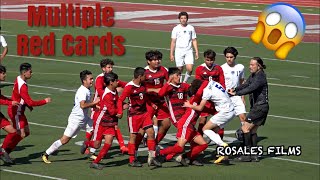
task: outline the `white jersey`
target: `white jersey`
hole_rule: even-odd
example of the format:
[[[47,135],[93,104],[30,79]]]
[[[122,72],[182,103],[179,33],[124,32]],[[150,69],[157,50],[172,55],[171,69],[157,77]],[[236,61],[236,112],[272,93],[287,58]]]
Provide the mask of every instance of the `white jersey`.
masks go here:
[[[71,116],[81,120],[87,119],[88,117],[88,108],[82,109],[80,106],[80,102],[82,101],[86,101],[84,102],[89,103],[91,98],[91,94],[89,89],[82,85],[81,85],[77,91],[75,97],[74,102],[74,106],[70,115],[71,118]]]
[[[244,79],[244,66],[241,64],[237,64],[233,67],[231,67],[226,63],[221,66],[223,70],[224,74],[225,80],[226,89],[233,89],[239,86],[240,84],[240,79]]]
[[[0,45],[5,48],[6,46],[7,48],[7,44],[5,39],[1,34],[0,36]]]
[[[204,87],[202,99],[207,100],[209,100],[213,102],[218,113],[219,112],[229,112],[234,110],[234,107],[232,102],[229,97],[228,93],[226,91],[222,86],[222,85],[217,82],[211,80],[205,88]]]
[[[192,49],[192,40],[195,39],[196,39],[196,34],[195,30],[193,26],[188,24],[186,27],[184,27],[180,24],[176,26],[175,26],[172,31],[171,37],[172,39],[176,39],[176,43],[175,47],[177,48],[181,48],[185,50],[189,50]]]

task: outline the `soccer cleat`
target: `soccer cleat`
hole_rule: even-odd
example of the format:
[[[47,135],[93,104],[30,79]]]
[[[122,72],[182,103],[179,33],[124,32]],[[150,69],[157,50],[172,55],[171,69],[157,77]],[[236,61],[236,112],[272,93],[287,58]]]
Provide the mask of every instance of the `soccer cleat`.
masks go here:
[[[194,161],[190,161],[189,165],[190,163],[190,165],[199,166],[203,166],[203,162],[202,164],[201,162],[197,160],[192,160]]]
[[[127,154],[128,152],[128,147],[124,146],[123,145],[120,149],[121,153],[123,154]]]
[[[87,148],[86,144],[85,143],[84,141],[80,149],[80,153],[83,154],[84,154]]]
[[[186,159],[186,158],[183,157],[183,155],[179,155],[178,158],[177,156],[175,160],[177,160],[175,161],[182,165],[186,167],[190,165],[188,163]]]
[[[42,159],[44,163],[49,164],[52,162],[50,161],[49,161],[48,157],[50,156],[45,153],[42,154]]]
[[[148,166],[151,166],[162,167],[162,165],[160,161],[160,159],[159,161],[157,157],[151,157],[149,161],[149,157],[148,160]]]
[[[134,161],[128,164],[128,166],[133,167],[142,167],[141,161],[140,163],[138,160],[134,160]]]
[[[94,153],[90,153],[87,157],[92,160],[96,160],[97,157]]]
[[[217,160],[214,161],[214,164],[220,165],[221,164],[229,164],[228,156],[219,156]]]
[[[251,155],[251,161],[254,162],[259,162],[260,161],[258,156],[256,155]]]
[[[92,163],[88,166],[91,168],[101,170],[103,169],[103,166],[96,163]]]
[[[243,155],[241,156],[240,156],[236,158],[233,159],[234,161],[239,162],[251,162],[251,157],[249,156]]]

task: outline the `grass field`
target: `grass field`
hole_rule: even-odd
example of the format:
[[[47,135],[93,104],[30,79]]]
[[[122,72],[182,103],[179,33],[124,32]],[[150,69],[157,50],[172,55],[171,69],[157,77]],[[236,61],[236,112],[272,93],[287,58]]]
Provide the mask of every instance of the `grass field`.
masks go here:
[[[96,47],[95,56],[83,57],[73,56],[68,58],[62,54],[61,41],[56,40],[56,55],[52,57],[24,57],[16,55],[16,35],[21,34],[45,36],[52,32],[51,28],[38,28],[39,32],[31,32],[24,21],[6,20],[1,19],[1,25],[10,49],[9,53],[5,59],[4,64],[7,68],[7,82],[13,82],[18,73],[18,68],[21,63],[28,62],[33,65],[33,78],[28,82],[30,95],[35,99],[40,99],[48,96],[52,97],[53,103],[40,107],[36,107],[32,113],[26,112],[30,124],[31,135],[20,143],[15,151],[11,154],[16,160],[17,164],[12,166],[5,166],[1,161],[1,179],[16,179],[21,178],[28,179],[47,178],[78,179],[101,178],[119,179],[242,179],[319,179],[320,158],[319,153],[319,60],[319,43],[302,43],[291,51],[288,57],[289,61],[274,60],[273,52],[267,50],[261,45],[257,46],[247,38],[237,38],[217,36],[198,35],[199,44],[211,44],[220,46],[198,45],[201,52],[209,48],[214,49],[218,54],[216,63],[221,64],[225,62],[222,53],[223,49],[228,46],[237,46],[240,53],[237,61],[248,67],[250,58],[254,56],[260,56],[266,61],[269,86],[270,110],[266,125],[260,129],[258,134],[261,140],[259,144],[264,146],[279,145],[289,146],[302,145],[302,156],[279,156],[275,158],[266,156],[258,163],[234,163],[230,166],[217,166],[212,163],[212,153],[216,146],[210,146],[202,156],[205,167],[180,167],[174,162],[165,163],[163,168],[154,169],[150,168],[144,162],[144,167],[139,169],[128,168],[128,155],[120,155],[116,142],[107,157],[103,162],[106,166],[104,170],[99,171],[88,168],[90,161],[79,153],[80,146],[75,143],[80,143],[84,137],[84,132],[82,132],[66,146],[62,147],[56,155],[50,157],[52,164],[48,165],[43,163],[40,156],[52,143],[61,136],[67,123],[67,119],[73,105],[74,91],[80,86],[79,72],[85,69],[91,70],[96,75],[100,74],[99,61],[103,58]],[[114,70],[122,80],[129,81],[132,76],[133,68],[146,65],[144,54],[148,49],[160,49],[164,55],[162,64],[167,67],[174,66],[169,60],[170,32],[109,28],[92,28],[85,30],[67,27],[59,31],[54,31],[57,39],[61,39],[64,34],[69,33],[74,36],[81,35],[86,36],[93,35],[104,36],[106,31],[122,35],[126,38],[126,55],[119,57],[111,57],[116,63]],[[127,141],[128,139],[128,131],[126,119],[120,120],[120,127]],[[235,130],[240,125],[236,117],[226,128],[226,130]],[[3,95],[11,96],[11,87],[1,88]],[[146,161],[146,150],[138,154]],[[6,132],[1,130],[1,142]],[[166,137],[164,142],[173,142],[170,138]],[[1,106],[1,111],[6,113],[6,107]],[[171,128],[169,133],[174,135],[175,129]],[[21,172],[32,173],[32,175],[22,175]],[[200,59],[195,65],[201,64],[204,59]],[[250,74],[246,68],[246,77]],[[225,135],[234,138],[234,134]],[[41,178],[34,175],[41,175]]]

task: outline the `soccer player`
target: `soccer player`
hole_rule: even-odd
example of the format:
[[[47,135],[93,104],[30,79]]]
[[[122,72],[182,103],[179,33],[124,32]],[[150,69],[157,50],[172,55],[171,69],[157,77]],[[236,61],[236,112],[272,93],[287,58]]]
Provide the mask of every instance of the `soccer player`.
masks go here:
[[[91,72],[87,70],[83,70],[85,71],[80,72],[80,79],[82,83],[82,84],[78,89],[75,95],[74,102],[74,106],[69,116],[68,120],[68,124],[66,128],[62,137],[54,142],[42,155],[42,159],[44,163],[50,164],[51,162],[48,157],[54,152],[60,148],[63,145],[67,144],[71,139],[73,137],[78,134],[78,133],[81,129],[86,127],[86,124],[90,121],[90,117],[88,115],[88,109],[92,107],[94,107],[101,101],[98,99],[92,102],[90,102],[91,98],[90,87],[92,87],[93,83],[93,77]]]
[[[98,164],[101,160],[108,152],[112,144],[113,138],[116,134],[116,130],[115,127],[118,123],[118,117],[116,116],[118,111],[117,108],[118,95],[117,91],[118,83],[118,75],[112,72],[108,73],[104,74],[104,82],[106,86],[99,105],[100,106],[100,110],[98,118],[96,122],[97,126],[95,127],[94,134],[94,141],[85,141],[81,149],[82,155],[88,147],[92,147],[97,149],[100,148],[102,139],[106,140],[105,141],[103,147],[100,151],[96,159],[90,164],[90,168],[94,168],[100,170],[104,167]]]
[[[95,101],[95,100],[103,95],[105,87],[104,78],[104,74],[112,72],[114,64],[114,62],[110,59],[103,59],[100,61],[100,65],[102,72],[102,73],[97,76],[95,80],[95,92],[93,101]],[[115,136],[118,141],[120,148],[121,152],[124,153],[128,152],[128,148],[125,146],[122,134],[117,124],[115,126],[116,132]],[[96,122],[98,117],[100,113],[98,112],[100,112],[98,108],[92,108],[91,117],[93,121],[93,126],[95,129],[96,125],[98,129],[99,125],[99,123],[97,126]],[[126,84],[126,82],[118,80],[118,87],[124,88]],[[86,136],[87,140],[90,141],[93,134],[93,132],[88,133],[87,131]],[[93,151],[91,148],[90,151]]]
[[[0,112],[0,128],[5,130],[8,133],[5,138],[1,147],[0,154],[0,158],[6,163],[13,164],[13,162],[6,150],[11,145],[15,138],[19,138],[20,137],[15,130],[8,119]],[[1,88],[0,90],[0,104],[3,105],[7,105],[18,106],[19,103],[10,99],[6,97],[1,94]],[[5,81],[6,75],[6,69],[4,66],[0,65],[0,82],[3,81]]]
[[[225,87],[225,79],[224,74],[222,69],[219,65],[215,64],[216,53],[213,50],[209,49],[204,52],[204,63],[197,67],[195,73],[195,78],[201,80],[209,81],[213,80],[221,84],[224,89]],[[210,114],[215,115],[213,114],[217,113],[214,107],[210,107],[211,103],[206,103],[207,108],[212,108],[212,109],[211,113],[201,112],[199,120],[198,129],[198,130],[202,136],[203,135],[203,131],[202,130],[204,126],[206,123],[207,118]],[[224,129],[219,130],[219,134],[223,139]]]
[[[192,25],[188,24],[188,13],[186,12],[180,12],[178,16],[180,23],[180,24],[174,27],[172,31],[171,37],[170,54],[170,60],[176,62],[176,66],[181,70],[181,73],[183,71],[183,67],[185,64],[186,68],[186,73],[183,82],[187,82],[192,73],[194,61],[192,44],[195,50],[195,59],[197,60],[199,56],[198,53],[198,48],[195,29]],[[181,80],[182,82],[182,78],[181,76]]]
[[[257,141],[258,137],[257,134],[257,130],[260,126],[264,125],[269,111],[268,89],[268,85],[266,75],[264,71],[267,68],[263,61],[260,57],[253,57],[250,62],[250,70],[251,74],[247,80],[243,84],[239,86],[234,89],[229,89],[229,94],[237,96],[241,96],[243,95],[250,94],[250,112],[248,113],[245,121],[241,128],[243,132],[243,139],[245,147],[249,149],[252,147],[257,147]],[[256,155],[247,156],[243,155],[235,159],[237,161],[246,162],[255,161],[255,162],[259,161],[259,157]]]
[[[223,70],[224,76],[225,78],[226,90],[230,89],[234,89],[240,85],[243,84],[244,80],[244,66],[241,64],[236,63],[236,58],[238,54],[238,52],[236,48],[232,47],[227,47],[223,52],[226,59],[226,63],[221,66]],[[235,115],[240,117],[239,118],[242,125],[245,121],[246,117],[245,113],[246,113],[244,96],[231,96],[230,98],[233,103],[235,112]]]
[[[185,102],[184,106],[192,109],[198,111],[202,111],[206,105],[207,102],[209,101],[213,102],[218,113],[213,116],[210,119],[203,128],[203,132],[213,141],[218,145],[225,147],[229,145],[222,141],[221,137],[217,134],[219,130],[225,126],[229,121],[231,121],[234,116],[234,107],[232,102],[230,99],[228,94],[224,88],[219,83],[214,81],[210,81],[207,86],[203,90],[202,99],[199,105],[194,105],[189,102]],[[192,84],[192,89],[199,89],[204,82],[201,80],[195,79]],[[220,164],[223,160],[227,160],[225,156],[221,156],[213,162],[216,164]]]
[[[145,69],[141,67],[137,67],[134,71],[134,79],[127,84],[124,89],[118,101],[118,113],[117,115],[120,119],[123,115],[123,103],[126,98],[129,98],[128,121],[129,128],[130,134],[130,139],[128,145],[129,163],[128,165],[132,167],[142,167],[142,165],[135,157],[135,153],[138,148],[141,141],[145,132],[147,133],[147,144],[149,151],[148,164],[149,166],[153,164],[159,167],[162,165],[157,159],[155,153],[156,144],[155,140],[153,127],[151,117],[147,110],[146,104],[151,102],[146,98],[146,89],[141,83],[145,82],[146,77],[145,73]]]
[[[31,110],[32,110],[34,106],[41,106],[51,102],[51,98],[49,97],[46,98],[42,100],[36,101],[32,100],[28,92],[28,87],[26,81],[32,78],[32,68],[31,64],[27,63],[22,63],[20,66],[20,74],[16,79],[14,82],[13,92],[11,97],[12,101],[16,101],[19,102],[19,106],[15,106],[9,105],[8,108],[8,114],[10,118],[13,123],[13,127],[17,130],[17,132],[20,136],[20,138],[17,138],[13,140],[12,145],[10,148],[6,149],[7,153],[10,153],[16,146],[19,142],[30,134],[30,131],[27,119],[24,113],[25,112],[25,108],[27,107]]]
[[[0,44],[4,49],[1,55],[0,60],[0,65],[2,61],[6,55],[8,51],[8,48],[7,43],[5,39],[1,34],[0,37]],[[1,30],[1,25],[0,27],[0,32]]]
[[[156,142],[157,144],[163,139],[167,132],[170,127],[169,112],[168,108],[163,97],[159,97],[155,91],[159,91],[164,84],[164,80],[168,80],[168,73],[167,69],[160,65],[160,61],[162,58],[162,53],[156,50],[152,50],[145,53],[145,57],[147,61],[148,66],[145,67],[146,71],[145,70],[145,75],[146,79],[144,83],[147,89],[148,97],[152,103],[156,105],[156,109],[147,104],[148,111],[152,117],[156,116],[156,120],[155,118],[153,127],[155,132]]]

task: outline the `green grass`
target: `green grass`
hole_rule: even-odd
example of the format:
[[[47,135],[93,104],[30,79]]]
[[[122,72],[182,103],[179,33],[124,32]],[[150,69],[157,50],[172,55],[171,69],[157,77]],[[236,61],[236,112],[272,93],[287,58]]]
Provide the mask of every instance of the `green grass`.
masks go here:
[[[319,123],[302,121],[285,118],[277,118],[269,116],[266,125],[260,128],[258,135],[264,139],[259,143],[265,147],[272,145],[283,145],[287,146],[302,145],[302,156],[279,157],[281,158],[314,163],[318,165],[313,165],[274,159],[267,157],[259,163],[240,163],[230,166],[216,166],[212,164],[212,149],[206,150],[204,157],[205,167],[179,167],[173,162],[165,163],[163,168],[149,170],[145,163],[142,169],[127,168],[128,156],[119,155],[118,147],[115,143],[107,158],[103,161],[107,166],[104,170],[100,171],[89,169],[89,161],[79,154],[80,147],[74,143],[83,140],[84,133],[82,132],[67,145],[61,148],[58,154],[50,157],[53,163],[49,165],[42,163],[39,155],[63,134],[64,129],[40,126],[31,124],[31,136],[21,142],[16,150],[11,155],[16,158],[17,165],[9,167],[1,165],[1,169],[6,169],[69,179],[107,178],[114,179],[232,179],[319,179],[319,128]],[[280,79],[268,79],[269,83],[318,88],[318,90],[284,87],[270,85],[269,93],[270,103],[270,115],[281,116],[319,121],[319,44],[315,43],[302,43],[291,51],[288,57],[291,61],[316,63],[309,64],[275,60],[273,52],[266,50],[262,45],[256,46],[248,38],[235,38],[218,36],[198,35],[199,44],[216,44],[243,47],[238,49],[240,54],[237,60],[248,68],[250,57],[260,56],[264,59],[267,66],[266,72],[268,77]],[[10,48],[9,54],[3,62],[8,71],[7,81],[13,82],[18,73],[19,63],[28,62],[33,65],[33,78],[28,82],[31,96],[35,99],[40,99],[47,96],[32,93],[37,92],[51,94],[53,102],[42,107],[36,107],[33,112],[26,112],[29,122],[63,127],[67,126],[67,119],[73,105],[74,92],[65,92],[48,88],[38,88],[30,85],[39,85],[74,90],[80,87],[79,72],[84,69],[89,69],[96,75],[100,74],[99,62],[102,57],[97,50],[94,57],[63,56],[61,49],[61,41],[56,40],[56,55],[52,57],[41,57],[78,62],[94,63],[97,65],[76,64],[65,62],[58,62],[50,60],[42,60],[37,57],[29,59],[25,57],[13,57],[16,53],[16,37],[5,36]],[[85,31],[73,28],[67,28],[61,32],[55,32],[57,40],[65,34],[70,32],[73,36],[82,35],[86,36],[93,35],[103,36],[108,30],[115,35],[123,35],[126,39],[126,54],[120,57],[112,56],[117,66],[124,66],[128,67],[145,66],[144,53],[152,47],[157,48],[168,48],[170,41],[170,32],[135,30],[112,28],[92,28]],[[52,28],[33,28],[41,30],[37,32],[29,32],[25,21],[1,20],[1,25],[5,24],[5,30],[10,35],[23,34],[43,36],[49,34]],[[116,68],[114,70],[122,80],[129,81],[132,76],[132,69]],[[1,179],[18,179],[23,175],[1,171]],[[160,50],[164,53],[163,65],[168,67],[175,65],[169,61],[169,50]],[[221,54],[225,47],[199,46],[200,52],[210,48]],[[126,119],[121,119],[120,127],[127,140],[128,132]],[[236,117],[226,128],[226,130],[235,130],[240,126]],[[11,87],[5,87],[1,89],[3,94],[11,95]],[[218,55],[215,63],[224,64],[223,56]],[[291,75],[306,76],[310,78],[298,78]],[[174,134],[176,129],[170,128],[169,133]],[[145,159],[147,153],[142,151],[141,156]],[[32,176],[23,176],[27,179],[37,179]],[[6,107],[1,106],[1,111],[6,113]],[[200,65],[204,61],[200,59],[195,65]],[[1,141],[5,132],[1,131]],[[235,135],[226,135],[233,138]],[[245,77],[249,75],[248,69]],[[142,47],[131,47],[133,45]]]

